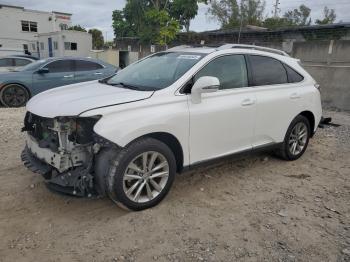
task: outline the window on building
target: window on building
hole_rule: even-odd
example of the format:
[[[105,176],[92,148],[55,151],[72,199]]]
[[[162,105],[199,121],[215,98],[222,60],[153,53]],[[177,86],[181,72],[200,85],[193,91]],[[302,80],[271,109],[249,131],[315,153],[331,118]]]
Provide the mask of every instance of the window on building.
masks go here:
[[[104,67],[100,65],[100,64],[89,61],[80,60],[76,60],[75,63],[76,71],[91,71],[101,69]]]
[[[27,32],[35,32],[39,31],[37,29],[37,22],[27,21],[21,21],[22,31]]]
[[[251,55],[249,59],[252,69],[254,85],[255,86],[271,85],[288,83],[287,73],[286,70],[281,62],[273,58],[269,57],[255,55]]]
[[[64,43],[65,49],[66,50],[77,50],[77,43],[71,42],[66,42]]]
[[[30,30],[32,32],[37,32],[37,22],[29,22]]]
[[[68,29],[68,25],[66,24],[61,23],[59,26],[61,30],[67,30]]]
[[[31,45],[33,51],[34,50],[35,51],[36,50],[36,46],[33,42]]]
[[[218,58],[212,61],[203,68],[197,73],[195,77],[195,81],[199,79],[200,77],[205,76],[210,76],[217,77],[220,82],[220,89],[228,89],[244,87],[248,87],[248,79],[245,59],[243,55],[227,55]]]
[[[54,41],[53,44],[55,50],[58,50],[58,42],[56,41]]]
[[[40,42],[40,49],[42,50],[46,49],[45,48],[44,42]]]

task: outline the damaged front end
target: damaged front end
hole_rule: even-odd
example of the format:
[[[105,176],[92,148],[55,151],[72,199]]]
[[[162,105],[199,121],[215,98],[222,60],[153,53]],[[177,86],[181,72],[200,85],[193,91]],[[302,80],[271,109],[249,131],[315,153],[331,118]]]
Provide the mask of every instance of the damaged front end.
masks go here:
[[[64,193],[79,196],[88,196],[88,197],[100,195],[94,182],[93,166],[96,154],[99,152],[102,146],[113,146],[113,145],[93,132],[93,127],[100,118],[100,116],[90,117],[68,117],[46,118],[27,112],[22,131],[27,131],[26,140],[26,146],[22,153],[22,160],[27,168],[36,173],[43,175],[49,188]]]

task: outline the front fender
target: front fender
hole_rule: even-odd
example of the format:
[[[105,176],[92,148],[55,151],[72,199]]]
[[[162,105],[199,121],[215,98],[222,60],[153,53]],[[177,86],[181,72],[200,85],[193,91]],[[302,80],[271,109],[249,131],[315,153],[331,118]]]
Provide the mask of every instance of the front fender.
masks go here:
[[[94,127],[94,132],[99,135],[105,138],[121,147],[125,147],[131,142],[140,137],[153,133],[159,133],[159,132],[171,134],[180,142],[184,155],[184,165],[189,164],[189,154],[188,150],[189,136],[189,114],[187,102],[187,97],[181,97],[180,99],[176,98],[178,101],[153,105],[141,106],[127,110],[123,110],[116,112],[106,114],[98,121]],[[133,107],[135,103],[141,104],[146,102],[136,102],[124,106]],[[98,110],[93,113],[98,115]]]

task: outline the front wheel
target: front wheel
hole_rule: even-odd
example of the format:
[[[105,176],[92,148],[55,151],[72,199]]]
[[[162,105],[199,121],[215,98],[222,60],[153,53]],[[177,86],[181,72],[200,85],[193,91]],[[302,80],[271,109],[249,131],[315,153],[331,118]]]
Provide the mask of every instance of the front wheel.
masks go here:
[[[293,120],[288,129],[283,143],[280,149],[276,152],[278,156],[286,160],[295,160],[301,157],[304,153],[308,145],[311,131],[310,124],[307,118],[301,115],[299,115]]]
[[[21,85],[17,84],[9,84],[2,88],[1,92],[0,93],[0,99],[2,104],[6,107],[20,107],[25,106],[27,102],[29,99],[29,94],[26,88]]]
[[[157,205],[167,195],[174,180],[176,169],[176,163],[174,155],[167,145],[155,139],[149,138],[144,138],[134,142],[122,150],[112,159],[108,173],[106,177],[107,189],[107,193],[111,199],[121,207],[136,211],[146,209]]]

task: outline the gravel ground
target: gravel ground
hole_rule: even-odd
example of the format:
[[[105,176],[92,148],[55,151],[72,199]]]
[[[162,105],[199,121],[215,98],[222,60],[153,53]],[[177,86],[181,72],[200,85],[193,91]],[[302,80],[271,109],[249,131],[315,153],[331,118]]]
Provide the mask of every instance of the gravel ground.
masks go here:
[[[24,144],[23,136],[20,131],[25,110],[0,108],[0,261],[190,261],[350,261],[350,113],[329,111],[324,113],[343,126],[319,129],[304,156],[296,162],[285,162],[265,154],[253,155],[243,159],[221,162],[213,166],[194,170],[178,176],[170,193],[158,207],[141,212],[127,212],[120,209],[107,199],[94,200],[74,198],[51,193],[46,188],[41,177],[25,169],[22,165],[19,156]]]

